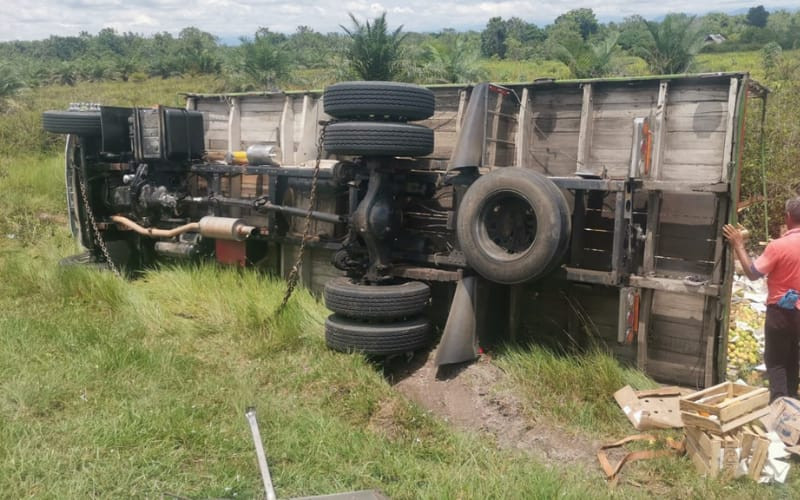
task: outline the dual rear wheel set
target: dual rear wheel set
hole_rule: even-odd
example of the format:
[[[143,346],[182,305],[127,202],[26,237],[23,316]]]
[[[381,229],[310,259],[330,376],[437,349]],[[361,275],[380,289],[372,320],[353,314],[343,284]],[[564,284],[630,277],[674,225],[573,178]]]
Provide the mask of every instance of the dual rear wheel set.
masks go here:
[[[457,241],[470,268],[488,280],[502,284],[516,284],[536,279],[557,267],[569,243],[570,231],[570,212],[566,199],[560,189],[545,176],[524,168],[501,168],[479,178],[470,186],[459,205],[456,226]],[[329,153],[362,156],[425,156],[433,151],[433,129],[406,122],[429,118],[434,112],[434,95],[430,90],[412,85],[387,82],[346,82],[327,87],[323,99],[325,112],[337,120],[326,127],[325,148]],[[426,283],[412,281],[385,285],[364,284],[348,278],[336,278],[325,284],[324,295],[326,306],[334,313],[326,320],[325,335],[328,348],[345,352],[359,352],[372,356],[386,356],[407,353],[427,347],[431,342],[431,324],[422,314],[430,299],[430,288]]]

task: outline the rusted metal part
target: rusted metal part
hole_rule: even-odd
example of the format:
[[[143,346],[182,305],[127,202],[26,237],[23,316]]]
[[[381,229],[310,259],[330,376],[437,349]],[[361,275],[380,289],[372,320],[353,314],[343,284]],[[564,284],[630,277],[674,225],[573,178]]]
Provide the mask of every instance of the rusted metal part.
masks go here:
[[[199,221],[199,231],[202,236],[217,239],[236,241],[242,241],[249,237],[256,228],[252,226],[245,224],[242,219],[224,217],[206,216]]]
[[[247,261],[246,256],[246,243],[243,241],[235,241],[220,239],[215,240],[215,251],[216,259],[219,263],[226,264],[233,264],[241,267],[245,267]]]
[[[426,267],[408,266],[396,266],[392,268],[392,274],[396,277],[418,280],[427,281],[455,282],[459,280],[463,277],[463,272],[461,269],[453,271]]]

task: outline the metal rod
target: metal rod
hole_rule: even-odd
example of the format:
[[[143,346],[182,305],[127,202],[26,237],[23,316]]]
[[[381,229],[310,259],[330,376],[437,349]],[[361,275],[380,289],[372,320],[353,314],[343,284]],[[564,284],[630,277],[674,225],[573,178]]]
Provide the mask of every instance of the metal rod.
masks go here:
[[[269,203],[260,206],[256,209],[263,211],[272,211],[291,216],[309,217],[312,219],[319,220],[324,222],[339,223],[346,222],[346,217],[340,215],[316,211],[309,212],[307,209],[280,205],[276,205]]]
[[[763,206],[764,224],[764,241],[769,241],[769,226],[768,203],[767,175],[766,168],[766,157],[765,134],[766,111],[767,107],[767,96],[766,93],[762,99],[759,146],[760,148],[760,163],[762,178],[762,193],[764,200]]]
[[[308,210],[304,208],[276,205],[269,202],[256,206],[254,204],[254,200],[239,199],[216,196],[211,199],[185,199],[184,202],[195,203],[215,204],[222,205],[237,206],[249,208],[264,212],[277,212],[285,215],[305,217],[309,214]],[[339,215],[325,212],[313,211],[310,214],[310,218],[316,220],[333,223],[342,223],[347,222],[347,217],[343,215]]]
[[[260,471],[265,491],[266,500],[276,500],[276,494],[272,482],[261,437],[256,418],[256,412],[254,407],[249,407],[246,411],[245,415],[249,424],[256,451]]]

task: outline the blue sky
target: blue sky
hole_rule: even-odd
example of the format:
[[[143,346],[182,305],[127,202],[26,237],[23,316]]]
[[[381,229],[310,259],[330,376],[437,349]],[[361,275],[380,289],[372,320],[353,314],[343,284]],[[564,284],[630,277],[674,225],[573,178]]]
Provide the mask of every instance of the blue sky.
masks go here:
[[[649,19],[658,18],[670,12],[702,13],[716,11],[729,13],[745,11],[758,3],[734,0],[640,2],[629,0],[551,0],[547,2],[509,0],[499,1],[471,0],[379,0],[296,0],[292,2],[272,0],[1,0],[0,5],[0,40],[25,40],[45,38],[50,35],[75,35],[82,31],[94,33],[105,27],[145,34],[166,31],[176,34],[184,27],[194,26],[226,39],[252,34],[260,27],[267,27],[273,31],[292,33],[298,25],[306,25],[320,32],[340,31],[339,24],[349,25],[348,11],[360,19],[369,19],[385,11],[391,27],[403,24],[406,31],[436,31],[446,27],[458,29],[481,29],[490,17],[499,16],[506,18],[515,16],[540,25],[548,24],[563,12],[580,7],[592,8],[601,21],[618,20],[633,14],[640,14]],[[761,2],[768,10],[784,9],[795,10],[798,6],[798,0],[769,0]]]

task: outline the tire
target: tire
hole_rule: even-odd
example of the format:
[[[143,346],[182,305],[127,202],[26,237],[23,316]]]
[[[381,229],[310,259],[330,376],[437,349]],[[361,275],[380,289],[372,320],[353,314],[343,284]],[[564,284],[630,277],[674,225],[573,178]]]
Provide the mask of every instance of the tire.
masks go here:
[[[555,200],[559,207],[561,215],[561,227],[565,229],[561,233],[561,237],[556,252],[556,256],[550,265],[542,274],[546,274],[552,271],[562,263],[562,258],[565,254],[569,246],[571,238],[571,229],[572,215],[568,201],[564,193],[556,184],[552,182],[547,183],[552,189]]]
[[[97,136],[101,135],[101,120],[99,111],[45,111],[42,116],[42,125],[45,130],[52,133],[65,134],[74,134],[80,136]]]
[[[435,98],[433,92],[426,88],[411,84],[377,81],[363,81],[359,82],[345,82],[332,85],[325,89],[323,100],[325,113],[339,119],[387,119],[399,121],[412,121],[426,119],[433,115],[435,107]]]
[[[328,317],[325,324],[325,332],[326,344],[330,349],[342,352],[359,352],[374,356],[386,356],[412,352],[428,346],[431,340],[430,335],[430,325],[427,319],[423,317],[395,323],[365,323],[346,318],[334,314]]]
[[[547,177],[524,168],[505,168],[496,170],[476,180],[468,189],[459,207],[456,229],[459,244],[469,266],[486,279],[501,284],[517,284],[532,280],[552,270],[559,262],[567,246],[570,230],[569,209],[562,193]]]
[[[324,288],[324,296],[326,307],[340,316],[353,319],[381,321],[392,320],[419,315],[425,308],[430,298],[430,288],[427,284],[417,281],[410,281],[405,283],[379,286],[362,285],[354,283],[348,278],[336,278],[327,282]]]
[[[433,130],[423,126],[403,123],[377,122],[338,122],[328,126],[325,131],[324,147],[326,151],[333,154],[363,156],[424,156],[430,154],[434,148],[434,134]]]

